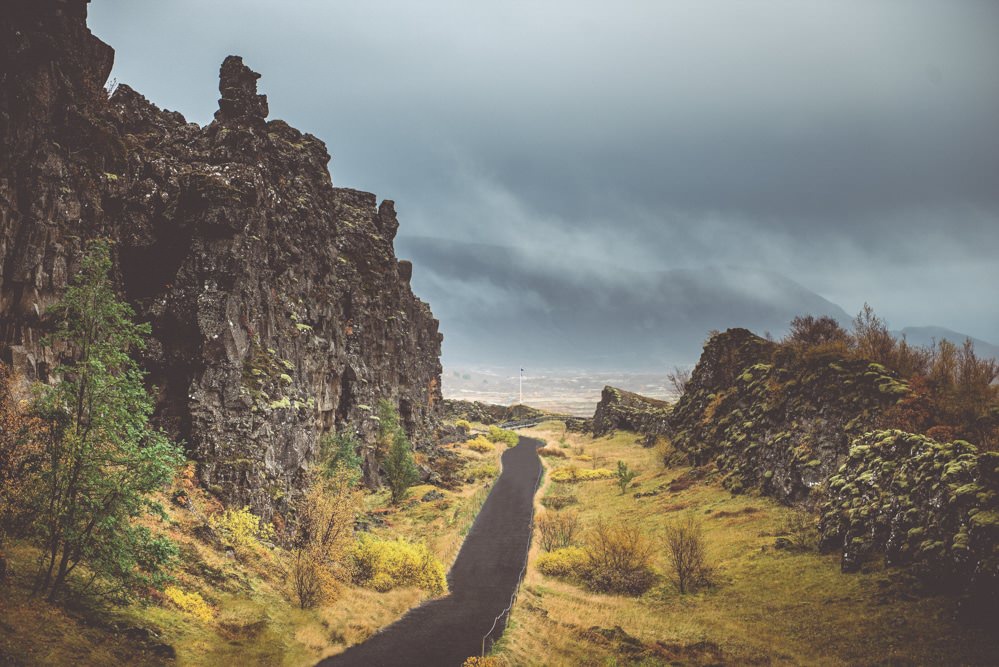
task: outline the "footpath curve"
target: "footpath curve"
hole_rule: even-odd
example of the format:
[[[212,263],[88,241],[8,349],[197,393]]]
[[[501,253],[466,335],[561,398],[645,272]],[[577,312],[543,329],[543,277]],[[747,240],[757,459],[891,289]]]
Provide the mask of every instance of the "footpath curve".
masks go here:
[[[521,436],[518,445],[502,453],[503,470],[474,522],[448,575],[450,595],[430,601],[410,611],[397,622],[385,628],[366,641],[319,663],[320,667],[367,666],[397,666],[459,667],[467,657],[481,654],[483,638],[491,628],[490,641],[498,640],[506,623],[506,615],[496,620],[509,605],[522,575],[531,535],[534,496],[541,473],[541,464],[536,449],[544,444],[539,440]]]

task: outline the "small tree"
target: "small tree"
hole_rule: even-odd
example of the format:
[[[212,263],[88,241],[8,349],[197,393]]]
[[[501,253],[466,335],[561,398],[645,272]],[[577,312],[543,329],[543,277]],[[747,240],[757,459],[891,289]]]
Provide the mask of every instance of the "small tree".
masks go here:
[[[182,459],[181,448],[148,423],[153,411],[153,401],[143,385],[144,376],[129,353],[142,348],[150,326],[133,323],[133,310],[115,296],[109,277],[111,266],[109,245],[104,242],[92,242],[83,260],[81,271],[54,310],[59,323],[54,338],[67,346],[74,359],[56,369],[57,384],[42,390],[34,407],[45,424],[44,461],[40,469],[34,528],[42,550],[34,592],[55,601],[65,589],[69,575],[82,563],[91,574],[87,587],[99,581],[105,594],[122,596],[137,587],[161,584],[164,564],[176,553],[171,542],[134,521],[147,514],[163,515],[163,508],[149,496],[170,481]]]
[[[362,474],[362,460],[358,452],[360,444],[356,436],[349,432],[335,433],[330,432],[321,439],[321,447],[319,463],[323,475],[328,478],[332,477],[339,471],[343,471],[351,485],[355,485],[360,481]]]
[[[617,483],[621,491],[622,496],[626,492],[628,487],[637,475],[637,471],[631,470],[623,460],[619,460],[617,463],[616,478],[617,476]]]
[[[664,529],[666,553],[670,568],[671,576],[680,593],[684,594],[710,582],[711,570],[707,560],[706,548],[701,524],[691,513],[683,517],[667,522]]]
[[[291,553],[291,583],[300,608],[304,609],[334,597],[341,582],[349,580],[350,574],[348,552],[353,542],[355,517],[360,507],[360,495],[354,488],[356,482],[346,467],[338,467],[331,477],[321,472],[313,477],[309,490],[299,502],[298,523]]]
[[[381,464],[391,492],[391,504],[398,504],[407,496],[409,487],[419,481],[419,472],[415,464],[411,445],[399,421],[398,411],[388,401],[382,400],[379,405],[380,431],[380,441],[387,447]]]
[[[685,394],[687,386],[690,381],[692,374],[691,368],[686,367],[674,366],[672,371],[667,371],[667,378],[677,395],[681,396]]]

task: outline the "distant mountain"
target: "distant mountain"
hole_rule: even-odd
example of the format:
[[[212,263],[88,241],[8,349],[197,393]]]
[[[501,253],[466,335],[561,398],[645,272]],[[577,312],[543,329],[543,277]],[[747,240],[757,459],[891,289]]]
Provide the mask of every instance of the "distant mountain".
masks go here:
[[[511,366],[528,364],[556,367],[635,369],[665,368],[669,364],[694,363],[710,330],[737,326],[781,336],[794,316],[802,314],[829,315],[845,323],[851,318],[838,306],[778,273],[737,267],[719,267],[642,272],[609,265],[590,265],[563,257],[550,249],[546,252],[425,237],[400,237],[397,242],[399,255],[414,260],[413,291],[431,303],[444,333],[444,357],[446,364],[483,363]]]
[[[984,357],[993,357],[999,360],[999,346],[943,327],[933,326],[925,326],[921,327],[907,327],[896,333],[896,335],[904,335],[909,343],[925,346],[931,345],[933,341],[948,340],[958,345],[962,345],[966,339],[970,338],[974,344],[977,355]]]

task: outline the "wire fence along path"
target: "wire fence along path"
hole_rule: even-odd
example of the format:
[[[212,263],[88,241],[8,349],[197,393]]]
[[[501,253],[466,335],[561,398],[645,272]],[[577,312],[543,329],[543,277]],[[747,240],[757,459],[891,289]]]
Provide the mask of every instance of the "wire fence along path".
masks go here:
[[[503,453],[503,470],[473,524],[448,575],[450,594],[446,597],[430,601],[412,610],[397,622],[377,633],[367,641],[319,664],[324,665],[354,665],[375,666],[406,665],[460,666],[467,657],[482,655],[502,634],[524,573],[531,539],[535,492],[540,481],[542,467],[536,450],[543,444],[538,440],[521,436],[519,444]]]

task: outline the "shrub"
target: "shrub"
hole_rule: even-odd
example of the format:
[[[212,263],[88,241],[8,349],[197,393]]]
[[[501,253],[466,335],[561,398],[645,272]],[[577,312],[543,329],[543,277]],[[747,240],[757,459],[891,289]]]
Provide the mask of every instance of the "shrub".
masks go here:
[[[610,470],[601,468],[595,469],[582,469],[571,465],[553,470],[550,476],[551,480],[557,482],[568,482],[570,483],[612,478],[616,474]]]
[[[480,463],[468,469],[466,478],[472,481],[476,481],[483,479],[496,477],[499,473],[498,467],[494,464],[490,463]]]
[[[629,524],[600,522],[591,530],[585,545],[586,561],[581,575],[588,588],[597,592],[606,592],[635,595],[640,595],[649,589],[656,581],[656,576],[651,567],[653,548],[652,543],[638,527]]]
[[[490,441],[480,434],[476,438],[466,442],[466,446],[476,452],[484,453],[494,451],[495,447]]]
[[[577,512],[562,512],[550,511],[542,514],[538,517],[536,522],[538,530],[539,543],[546,552],[570,546],[573,542],[580,528],[579,518]]]
[[[269,541],[275,538],[273,527],[251,512],[248,506],[239,509],[227,509],[222,512],[209,517],[208,524],[224,544],[231,547],[239,554],[244,554],[256,547],[263,541]]]
[[[567,458],[567,454],[562,449],[546,446],[538,449],[539,456],[548,457],[563,458]]]
[[[565,547],[539,555],[536,562],[537,569],[543,574],[553,577],[574,577],[582,574],[588,561],[586,551],[578,547]]]
[[[568,493],[565,489],[560,486],[553,491],[551,495],[544,497],[541,501],[542,505],[547,508],[553,510],[560,510],[570,505],[578,503],[578,498],[573,494]]]
[[[499,667],[500,663],[496,658],[489,656],[479,657],[481,656],[470,656],[463,662],[462,667]]]
[[[664,529],[666,554],[670,567],[671,578],[682,595],[698,587],[710,584],[711,570],[707,560],[706,547],[701,524],[691,513],[667,522]]]
[[[518,444],[519,440],[519,436],[515,432],[503,429],[495,425],[489,427],[487,436],[489,440],[495,443],[505,443],[508,447],[512,447]]]
[[[591,455],[585,454],[581,454],[575,457],[577,461],[584,462],[592,462],[595,458]]]
[[[812,513],[804,509],[794,508],[785,513],[779,525],[778,535],[786,537],[794,549],[806,550],[812,549],[816,544],[818,536],[817,527],[817,517]]]
[[[460,419],[455,422],[455,426],[467,433],[471,431],[472,427],[471,423],[468,420]]]
[[[354,579],[355,583],[384,592],[400,586],[416,586],[437,595],[446,592],[447,586],[443,564],[435,557],[425,545],[412,543],[401,539],[393,540],[383,540],[363,534],[353,547],[351,554],[354,567]]]
[[[215,616],[215,611],[213,607],[208,604],[198,592],[186,592],[175,586],[167,586],[164,590],[164,595],[171,603],[182,611],[193,616],[204,623],[209,623],[213,621]]]

